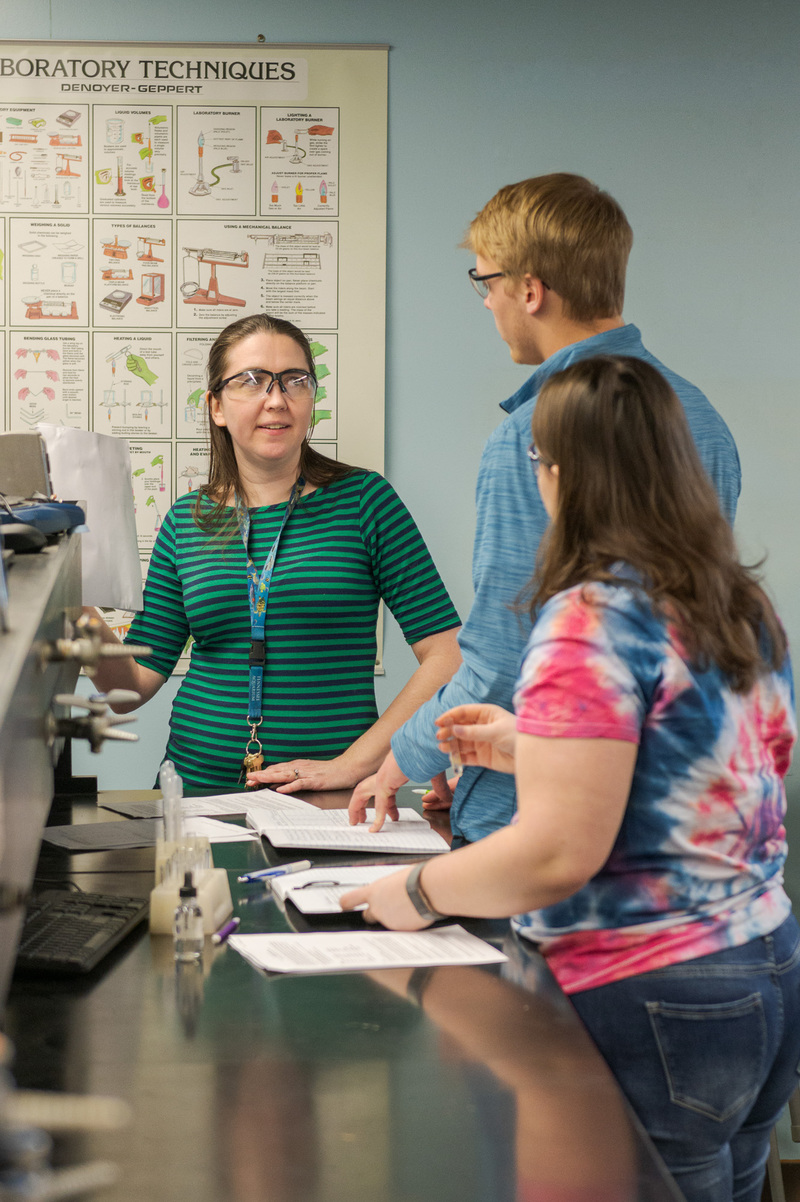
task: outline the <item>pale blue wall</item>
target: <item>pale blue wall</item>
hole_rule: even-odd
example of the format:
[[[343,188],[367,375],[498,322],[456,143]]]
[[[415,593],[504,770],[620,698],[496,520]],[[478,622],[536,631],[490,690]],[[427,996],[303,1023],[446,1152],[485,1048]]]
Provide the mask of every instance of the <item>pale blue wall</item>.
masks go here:
[[[411,506],[461,610],[469,608],[474,479],[482,442],[498,420],[496,403],[522,383],[524,370],[513,366],[464,275],[471,261],[456,245],[471,216],[501,184],[560,168],[587,174],[618,197],[635,227],[626,315],[642,327],[651,350],[705,389],[735,432],[746,478],[737,529],[748,553],[770,552],[769,576],[795,645],[800,647],[800,601],[797,522],[800,498],[797,346],[800,172],[797,135],[800,10],[795,0],[678,0],[507,0],[499,4],[434,0],[303,0],[302,4],[256,0],[108,4],[108,0],[35,0],[22,6],[5,5],[3,36],[65,39],[250,40],[390,43],[387,473]],[[106,788],[150,783],[168,714],[158,699],[140,719],[147,746],[91,757]],[[387,677],[378,684],[383,700],[403,685],[411,657],[390,629],[386,649]]]

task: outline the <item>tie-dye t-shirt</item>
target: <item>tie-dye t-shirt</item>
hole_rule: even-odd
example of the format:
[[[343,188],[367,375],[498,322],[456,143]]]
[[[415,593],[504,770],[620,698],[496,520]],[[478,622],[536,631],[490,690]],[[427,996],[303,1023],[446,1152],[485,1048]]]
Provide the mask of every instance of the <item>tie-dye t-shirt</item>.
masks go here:
[[[764,674],[748,694],[735,694],[718,668],[701,669],[689,662],[675,628],[652,608],[644,593],[622,585],[590,584],[563,591],[545,605],[529,639],[514,700],[519,732],[546,737],[609,738],[639,743],[633,781],[622,823],[607,863],[582,889],[565,901],[513,919],[519,933],[537,941],[565,992],[576,992],[739,945],[774,930],[791,911],[782,883],[786,851],[784,778],[797,732],[789,656],[780,671]]]

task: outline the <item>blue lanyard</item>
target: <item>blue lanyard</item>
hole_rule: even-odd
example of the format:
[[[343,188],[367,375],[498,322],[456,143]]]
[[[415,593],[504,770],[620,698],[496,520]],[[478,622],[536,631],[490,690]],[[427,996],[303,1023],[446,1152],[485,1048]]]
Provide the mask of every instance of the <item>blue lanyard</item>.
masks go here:
[[[255,739],[255,731],[262,721],[262,703],[263,673],[265,661],[265,623],[271,582],[279,544],[287,522],[300,498],[305,484],[301,475],[294,485],[278,532],[259,575],[249,552],[250,513],[238,495],[235,499],[237,521],[247,557],[248,596],[249,600],[251,632],[251,646],[249,656],[249,674],[248,723],[251,727],[251,737]]]

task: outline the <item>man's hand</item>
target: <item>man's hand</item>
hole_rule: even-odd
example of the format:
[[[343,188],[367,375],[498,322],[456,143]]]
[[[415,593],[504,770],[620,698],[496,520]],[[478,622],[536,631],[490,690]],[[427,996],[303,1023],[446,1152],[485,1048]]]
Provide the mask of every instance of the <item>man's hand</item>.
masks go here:
[[[453,802],[453,796],[459,778],[456,776],[448,780],[444,771],[431,778],[431,789],[422,796],[422,805],[424,810],[439,811],[449,810]]]
[[[397,821],[399,816],[396,801],[396,794],[399,788],[408,782],[408,777],[404,775],[397,764],[392,752],[389,752],[377,773],[361,782],[355,789],[349,805],[349,817],[350,825],[356,825],[366,821],[366,811],[369,800],[374,797],[375,809],[375,820],[370,828],[371,832],[381,831],[387,816],[393,821]]]

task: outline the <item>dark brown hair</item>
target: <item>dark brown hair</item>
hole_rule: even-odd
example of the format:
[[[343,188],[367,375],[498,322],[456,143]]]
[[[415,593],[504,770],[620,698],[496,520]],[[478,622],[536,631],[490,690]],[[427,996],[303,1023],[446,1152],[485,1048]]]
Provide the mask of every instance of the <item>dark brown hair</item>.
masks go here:
[[[477,254],[492,259],[514,281],[529,274],[545,282],[562,299],[565,316],[580,322],[619,316],[623,307],[626,270],[633,239],[631,228],[618,202],[587,178],[569,173],[553,173],[504,186],[474,218],[462,245]]]
[[[299,346],[310,373],[315,376],[314,362],[309,340],[299,328],[289,321],[261,313],[244,317],[230,324],[221,331],[209,351],[207,400],[210,449],[208,483],[197,489],[193,512],[194,522],[205,532],[226,532],[229,527],[236,528],[236,518],[229,504],[234,493],[246,498],[238,468],[233,445],[228,429],[216,425],[210,418],[211,395],[218,395],[226,375],[229,354],[238,343],[252,335],[261,333],[288,336]],[[353,467],[324,456],[311,446],[306,438],[301,447],[299,471],[307,483],[323,488],[357,470]]]
[[[662,374],[642,360],[625,357],[599,357],[580,361],[548,380],[538,397],[533,418],[533,438],[544,463],[559,465],[556,513],[538,553],[532,610],[561,590],[589,581],[619,582],[620,576],[611,570],[614,563],[628,564],[655,607],[675,622],[687,652],[698,665],[718,664],[736,692],[747,692],[762,671],[782,665],[786,650],[786,636],[753,568],[740,564],[733,536],[696,449],[682,405]]]

